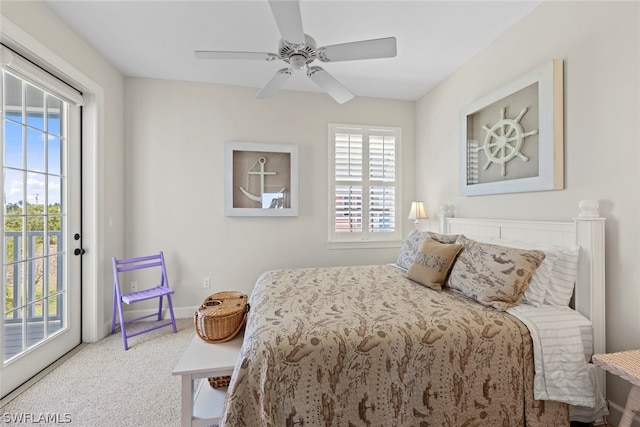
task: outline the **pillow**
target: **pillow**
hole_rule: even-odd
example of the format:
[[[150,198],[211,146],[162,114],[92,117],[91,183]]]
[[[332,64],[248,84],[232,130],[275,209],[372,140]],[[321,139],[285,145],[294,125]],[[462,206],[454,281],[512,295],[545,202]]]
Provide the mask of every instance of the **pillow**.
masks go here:
[[[544,303],[544,300],[550,279],[550,276],[553,265],[552,259],[548,257],[548,255],[545,251],[545,258],[535,271],[521,301],[523,303],[538,307]]]
[[[410,266],[405,277],[417,282],[423,285],[436,290],[440,290],[454,262],[456,257],[462,248],[461,244],[447,244],[438,242],[430,238],[425,239],[418,252],[414,262]]]
[[[546,304],[560,306],[569,306],[573,295],[577,274],[580,246],[567,247],[548,244],[511,241],[495,239],[481,239],[483,243],[497,244],[531,250],[535,249],[543,251],[545,255],[544,261],[536,270],[529,286],[521,302],[536,306]]]
[[[456,243],[464,245],[453,267],[447,283],[453,289],[485,305],[501,310],[517,305],[522,298],[528,286],[535,271],[545,258],[544,252],[537,250],[524,250],[506,246],[482,243],[468,239],[460,234]]]
[[[544,303],[545,296],[550,283],[553,265],[553,261],[557,258],[559,251],[565,248],[550,245],[516,241],[512,241],[496,239],[477,239],[483,243],[487,243],[513,247],[515,248],[531,250],[542,250],[545,254],[545,258],[535,271],[520,303],[522,303],[538,307]]]
[[[403,243],[396,263],[402,269],[407,270],[414,261],[419,250],[422,244],[426,238],[430,238],[438,242],[454,244],[458,236],[456,235],[448,235],[425,231],[419,231],[414,228],[409,234]]]
[[[579,253],[579,245],[571,248],[566,248],[560,251],[553,263],[549,285],[545,297],[544,303],[547,304],[561,306],[569,306],[573,293],[577,276]]]

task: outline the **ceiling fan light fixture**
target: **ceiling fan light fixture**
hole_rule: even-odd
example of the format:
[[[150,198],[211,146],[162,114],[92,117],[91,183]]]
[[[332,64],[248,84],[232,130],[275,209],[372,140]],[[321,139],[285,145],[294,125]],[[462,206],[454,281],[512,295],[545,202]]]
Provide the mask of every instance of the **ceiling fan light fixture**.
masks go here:
[[[297,71],[305,69],[307,65],[307,59],[304,55],[298,54],[294,54],[289,58],[290,68],[293,71]]]

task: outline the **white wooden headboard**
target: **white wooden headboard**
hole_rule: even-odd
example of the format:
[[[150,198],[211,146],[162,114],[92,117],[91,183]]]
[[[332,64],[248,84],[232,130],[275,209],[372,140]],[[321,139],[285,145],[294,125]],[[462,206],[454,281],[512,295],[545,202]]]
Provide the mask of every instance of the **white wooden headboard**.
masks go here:
[[[561,246],[580,246],[578,273],[574,294],[574,308],[583,315],[591,320],[593,326],[594,354],[605,353],[605,218],[600,217],[598,212],[599,204],[595,201],[586,200],[579,203],[580,214],[571,221],[538,221],[454,218],[452,206],[443,206],[440,211],[440,232],[448,234],[463,234],[470,238],[483,239],[487,238],[521,242],[544,243]],[[604,385],[604,375],[602,375],[600,384]]]

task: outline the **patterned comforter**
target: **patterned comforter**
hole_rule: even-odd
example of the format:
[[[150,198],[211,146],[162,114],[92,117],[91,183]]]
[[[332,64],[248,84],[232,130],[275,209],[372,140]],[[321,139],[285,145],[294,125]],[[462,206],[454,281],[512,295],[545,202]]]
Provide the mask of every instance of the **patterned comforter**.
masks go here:
[[[250,298],[251,307],[241,353],[225,400],[223,426],[509,426],[569,426],[567,406],[556,402],[534,400],[532,343],[527,328],[515,317],[480,304],[448,290],[435,292],[405,278],[402,271],[390,265],[376,265],[267,271],[258,280]]]

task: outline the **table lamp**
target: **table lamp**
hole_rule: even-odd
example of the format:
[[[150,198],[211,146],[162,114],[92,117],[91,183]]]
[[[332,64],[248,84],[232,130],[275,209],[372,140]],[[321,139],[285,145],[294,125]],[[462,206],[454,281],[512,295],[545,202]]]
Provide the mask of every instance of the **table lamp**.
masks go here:
[[[418,230],[419,219],[427,219],[428,217],[422,201],[412,201],[410,212],[408,218],[410,220],[414,220],[415,229]]]

